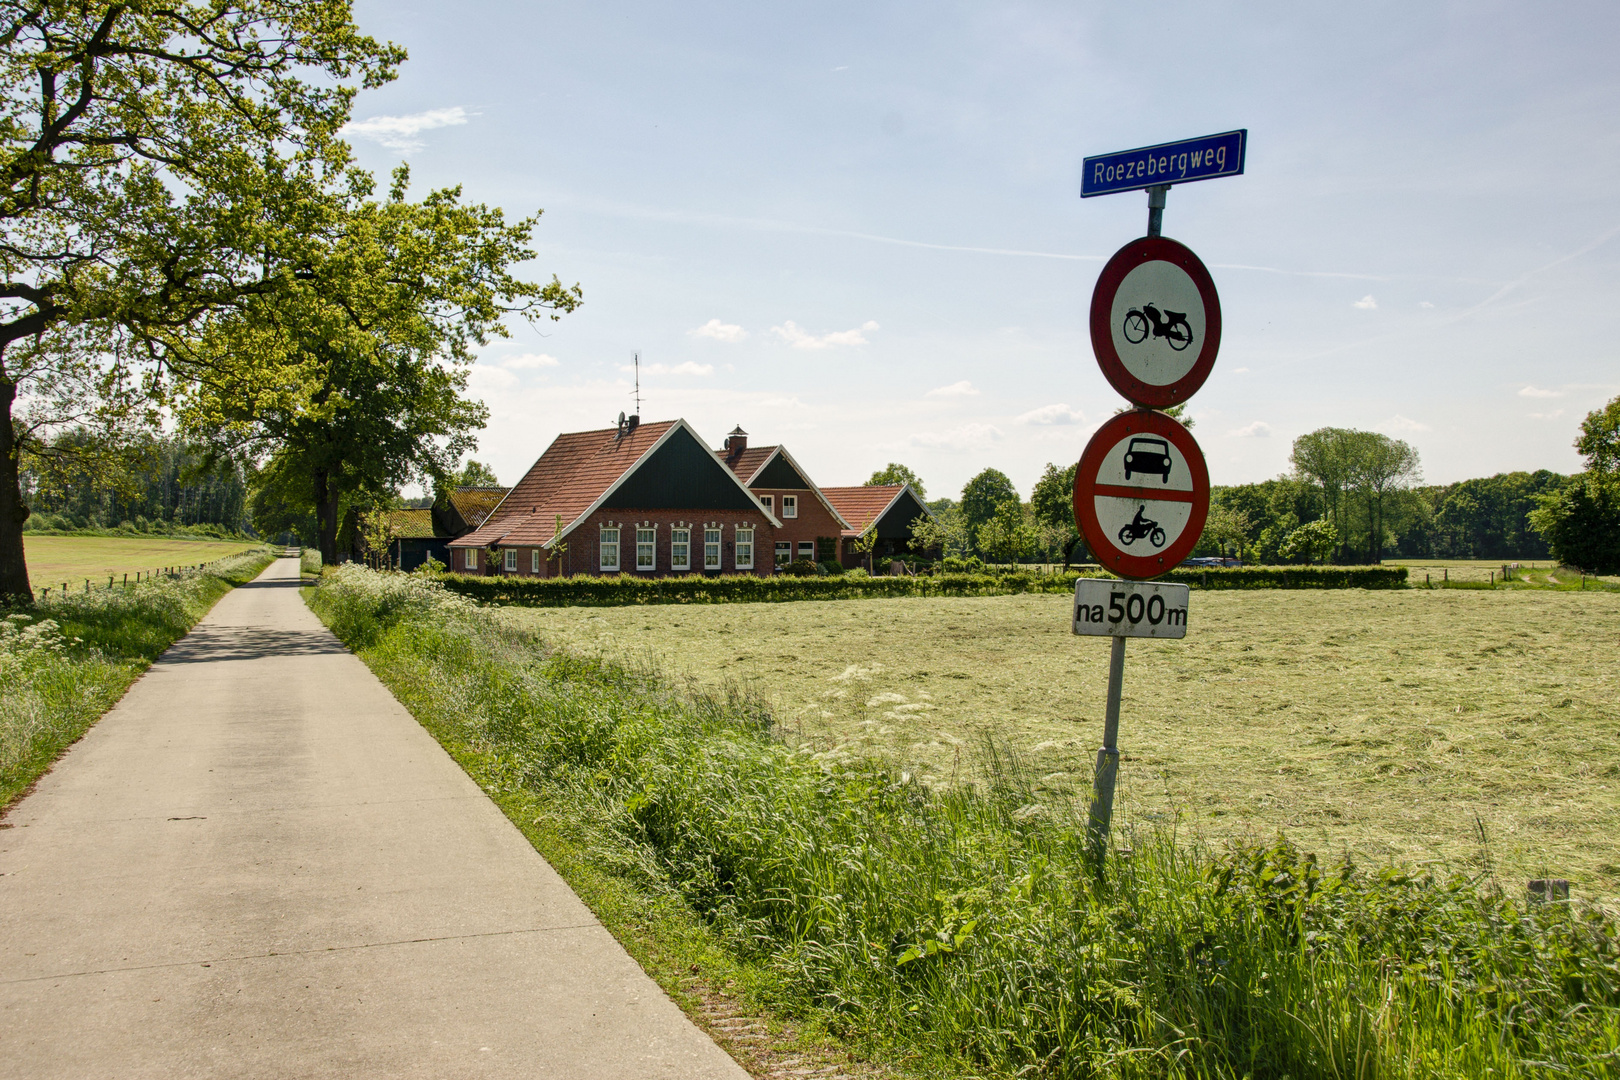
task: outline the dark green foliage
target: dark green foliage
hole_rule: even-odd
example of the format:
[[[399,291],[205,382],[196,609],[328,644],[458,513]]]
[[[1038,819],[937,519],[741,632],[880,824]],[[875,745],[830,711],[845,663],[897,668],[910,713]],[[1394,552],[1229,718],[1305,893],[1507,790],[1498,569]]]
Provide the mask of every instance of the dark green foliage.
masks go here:
[[[821,572],[818,566],[813,560],[805,559],[797,559],[781,567],[781,572],[790,576],[803,578],[819,576]]]
[[[917,596],[969,596],[1071,592],[1079,574],[981,573],[951,573],[952,566],[967,566],[978,560],[946,559],[944,575],[867,577],[829,576],[690,576],[657,578],[609,577],[536,578],[446,576],[443,584],[452,591],[484,602],[525,606],[611,606],[681,603],[771,602]],[[1407,569],[1395,567],[1246,567],[1226,569],[1176,569],[1158,579],[1214,589],[1311,588],[1406,588]]]
[[[75,444],[85,438],[80,431],[68,431],[53,441],[49,457],[31,455],[20,476],[21,490],[33,513],[24,528],[31,532],[124,529],[135,532],[165,534],[211,525],[196,535],[239,535],[248,529],[246,480],[239,465],[172,438],[148,438],[126,448],[115,464],[103,458],[88,458],[84,469],[76,468]]]
[[[1558,489],[1545,497],[1531,516],[1534,526],[1549,543],[1553,556],[1562,563],[1592,573],[1605,574],[1620,573],[1620,483],[1606,481],[1593,473],[1584,473],[1570,478]]]
[[[986,468],[970,480],[962,491],[961,512],[970,537],[976,536],[979,527],[994,518],[998,507],[1009,500],[1018,501],[1019,497],[1015,487],[1005,474],[993,468]]]
[[[655,674],[553,652],[501,622],[402,582],[415,601],[394,604],[355,567],[325,581],[313,604],[335,627],[370,626],[364,657],[432,729],[479,741],[504,763],[502,783],[520,783],[590,824],[595,857],[649,896],[677,894],[737,958],[779,975],[782,1010],[815,1019],[852,1044],[892,1048],[921,1076],[1357,1078],[1615,1076],[1620,1066],[1620,952],[1613,923],[1598,912],[1557,903],[1525,909],[1505,898],[1489,878],[1323,864],[1284,839],[1214,852],[1157,834],[1139,833],[1101,869],[1090,861],[1075,808],[1040,803],[1007,748],[987,743],[974,783],[933,792],[914,781],[897,760],[822,753],[773,735],[766,709],[744,695],[685,697]]]

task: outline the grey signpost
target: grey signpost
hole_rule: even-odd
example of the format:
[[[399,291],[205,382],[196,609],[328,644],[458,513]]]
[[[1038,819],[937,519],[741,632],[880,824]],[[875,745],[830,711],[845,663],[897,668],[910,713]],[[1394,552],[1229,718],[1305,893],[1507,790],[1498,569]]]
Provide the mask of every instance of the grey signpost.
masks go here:
[[[1120,579],[1080,579],[1076,584],[1071,630],[1075,635],[1112,637],[1102,746],[1097,753],[1087,839],[1100,868],[1107,849],[1120,756],[1118,739],[1126,641],[1128,637],[1182,638],[1186,635],[1189,586],[1149,581],[1177,566],[1198,542],[1208,510],[1209,480],[1200,449],[1184,427],[1154,409],[1186,400],[1205,380],[1219,344],[1219,307],[1212,283],[1180,287],[1179,296],[1196,301],[1186,313],[1169,311],[1163,304],[1172,297],[1144,294],[1136,307],[1120,301],[1121,289],[1175,290],[1175,274],[1152,270],[1133,280],[1133,268],[1153,261],[1191,263],[1209,280],[1195,256],[1171,242],[1157,239],[1128,245],[1103,269],[1093,300],[1092,340],[1104,375],[1138,410],[1116,416],[1093,436],[1076,470],[1074,492],[1075,521],[1097,560]],[[1148,238],[1160,238],[1167,192],[1172,185],[1244,173],[1248,131],[1242,130],[1085,158],[1082,198],[1135,190],[1148,191]],[[1156,367],[1151,348],[1168,349],[1172,360],[1196,342],[1195,322],[1204,328],[1206,354],[1196,363]],[[1116,309],[1124,309],[1127,322],[1115,327]],[[1200,305],[1204,310],[1190,322],[1187,315]],[[1119,273],[1110,272],[1124,258]]]

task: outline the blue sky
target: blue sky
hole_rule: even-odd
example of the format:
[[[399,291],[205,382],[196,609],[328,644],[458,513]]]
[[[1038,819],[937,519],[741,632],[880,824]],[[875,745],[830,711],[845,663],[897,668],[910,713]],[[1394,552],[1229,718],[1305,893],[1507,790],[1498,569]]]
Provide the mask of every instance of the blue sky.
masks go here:
[[[715,444],[737,423],[758,443],[783,442],[822,485],[857,483],[891,459],[914,467],[934,497],[953,494],[983,466],[1002,468],[1026,496],[1045,463],[1077,461],[1091,430],[1123,403],[1098,373],[1085,326],[1091,288],[1107,256],[1145,230],[1145,195],[1078,198],[1083,156],[1240,127],[1250,129],[1247,175],[1173,188],[1163,228],[1209,264],[1222,298],[1225,333],[1214,373],[1190,405],[1214,483],[1257,481],[1285,471],[1292,438],[1326,424],[1380,430],[1414,443],[1432,483],[1516,469],[1577,469],[1571,441],[1581,416],[1620,392],[1620,63],[1620,7],[1610,4],[722,4],[398,3],[359,3],[361,26],[410,49],[399,81],[360,96],[352,138],[360,160],[380,173],[408,160],[419,192],[450,183],[517,216],[544,208],[532,273],[582,284],[587,302],[576,314],[489,347],[472,382],[494,413],[477,455],[513,483],[558,432],[605,426],[631,405],[628,363],[640,350],[645,418],[685,417]]]

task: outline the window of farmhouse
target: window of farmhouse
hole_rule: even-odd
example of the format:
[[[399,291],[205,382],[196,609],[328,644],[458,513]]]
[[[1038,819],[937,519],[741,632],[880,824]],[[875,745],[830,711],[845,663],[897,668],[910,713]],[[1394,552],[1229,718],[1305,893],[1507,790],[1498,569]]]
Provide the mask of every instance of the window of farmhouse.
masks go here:
[[[782,500],[783,506],[783,512],[782,516],[785,518],[797,518],[797,496],[792,496],[784,495]]]
[[[815,561],[815,545],[813,541],[803,541],[798,543],[798,552],[797,557],[801,560]]]
[[[739,528],[736,533],[736,553],[735,564],[737,569],[749,569],[753,568],[754,532],[753,528]]]
[[[671,535],[671,568],[677,570],[690,570],[690,529],[673,529]]]
[[[775,563],[779,566],[785,565],[792,561],[792,543],[789,541],[777,541],[775,544]]]
[[[656,566],[656,529],[638,529],[636,533],[637,545],[637,571],[653,571]]]
[[[706,529],[704,533],[704,569],[721,570],[721,537],[722,531],[718,529]]]
[[[477,554],[476,549],[465,549],[465,568],[469,570],[473,570],[477,568]]]
[[[517,572],[517,551],[514,549],[507,549],[504,554],[504,568],[506,572],[513,573]]]
[[[601,571],[619,570],[619,536],[620,530],[616,528],[603,528],[600,532],[600,550],[599,567]]]

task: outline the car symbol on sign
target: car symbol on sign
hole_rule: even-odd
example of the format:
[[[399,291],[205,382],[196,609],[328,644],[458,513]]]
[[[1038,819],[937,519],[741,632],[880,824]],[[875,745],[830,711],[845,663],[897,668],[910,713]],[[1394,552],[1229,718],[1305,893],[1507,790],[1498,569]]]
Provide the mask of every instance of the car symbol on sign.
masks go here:
[[[1172,462],[1168,445],[1164,440],[1155,438],[1131,438],[1124,459],[1124,473],[1127,480],[1135,473],[1160,475],[1163,483],[1168,483]]]

